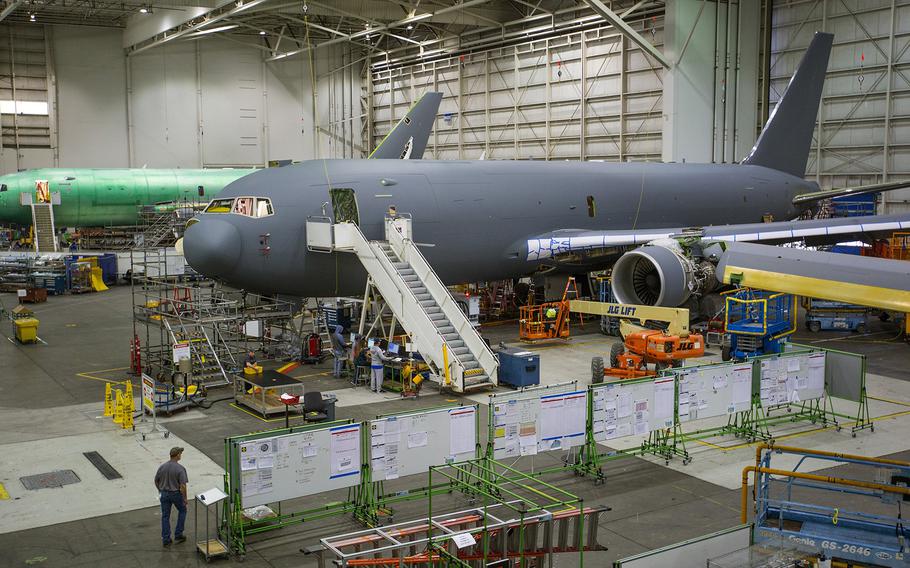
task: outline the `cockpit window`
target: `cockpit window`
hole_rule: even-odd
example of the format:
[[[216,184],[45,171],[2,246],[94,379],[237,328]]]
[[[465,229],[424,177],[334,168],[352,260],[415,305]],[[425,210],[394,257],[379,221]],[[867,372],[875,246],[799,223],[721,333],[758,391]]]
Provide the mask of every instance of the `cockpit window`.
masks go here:
[[[232,209],[234,199],[214,199],[208,206],[205,210],[205,213],[230,213]]]
[[[240,197],[235,200],[232,212],[235,213],[247,216],[252,216],[254,199],[250,197]]]
[[[256,216],[262,218],[273,214],[272,206],[269,199],[261,199],[257,199],[257,205]]]
[[[232,213],[255,218],[261,218],[269,216],[274,213],[270,199],[265,198],[245,197],[227,199],[215,199],[205,208],[205,213]]]

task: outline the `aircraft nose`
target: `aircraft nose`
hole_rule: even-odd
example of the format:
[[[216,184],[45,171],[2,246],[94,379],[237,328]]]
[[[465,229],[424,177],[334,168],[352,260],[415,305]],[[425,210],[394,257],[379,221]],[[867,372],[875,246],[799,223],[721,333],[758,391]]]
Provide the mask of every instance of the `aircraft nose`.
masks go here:
[[[220,219],[208,219],[203,217],[190,222],[183,237],[183,243],[184,255],[187,261],[197,272],[210,277],[225,276],[233,270],[241,255],[241,240],[239,232],[235,226],[227,221]]]

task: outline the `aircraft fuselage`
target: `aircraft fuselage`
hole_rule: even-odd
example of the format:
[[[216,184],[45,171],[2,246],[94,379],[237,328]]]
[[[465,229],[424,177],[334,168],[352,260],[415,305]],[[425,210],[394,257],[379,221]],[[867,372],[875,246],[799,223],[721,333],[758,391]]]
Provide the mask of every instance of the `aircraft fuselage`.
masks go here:
[[[527,261],[527,238],[561,229],[604,230],[633,230],[759,222],[768,214],[776,220],[792,219],[801,212],[791,201],[795,195],[818,189],[811,182],[765,167],[745,165],[515,161],[434,161],[314,160],[291,166],[258,171],[229,184],[218,198],[249,196],[271,199],[275,214],[257,219],[234,214],[202,213],[187,231],[184,244],[187,259],[194,268],[240,289],[311,297],[362,294],[366,275],[355,255],[348,253],[322,253],[306,251],[306,218],[326,213],[333,216],[329,188],[354,190],[361,229],[368,239],[384,239],[384,217],[390,205],[413,217],[413,238],[443,281],[449,284],[510,278],[535,272],[540,263]]]

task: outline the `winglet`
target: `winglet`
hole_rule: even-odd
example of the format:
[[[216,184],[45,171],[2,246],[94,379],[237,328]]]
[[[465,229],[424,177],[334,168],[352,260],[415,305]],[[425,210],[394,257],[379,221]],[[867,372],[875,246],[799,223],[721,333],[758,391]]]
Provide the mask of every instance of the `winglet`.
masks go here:
[[[776,106],[749,155],[743,160],[743,164],[757,165],[775,169],[801,178],[804,176],[819,104],[834,36],[828,33],[817,32],[790,81],[785,93]]]
[[[407,113],[379,144],[370,155],[369,159],[421,159],[423,155],[431,133],[442,97],[442,92],[427,92],[412,106]]]

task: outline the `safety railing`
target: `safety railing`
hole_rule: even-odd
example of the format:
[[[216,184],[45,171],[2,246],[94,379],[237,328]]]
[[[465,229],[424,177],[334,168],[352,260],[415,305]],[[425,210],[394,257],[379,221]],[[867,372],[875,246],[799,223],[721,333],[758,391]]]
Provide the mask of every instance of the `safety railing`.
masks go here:
[[[452,296],[448,289],[424,257],[410,237],[411,220],[407,217],[392,218],[387,217],[385,221],[387,238],[392,249],[400,259],[410,265],[460,337],[470,352],[493,383],[497,385],[498,358],[476,331],[474,327]]]

